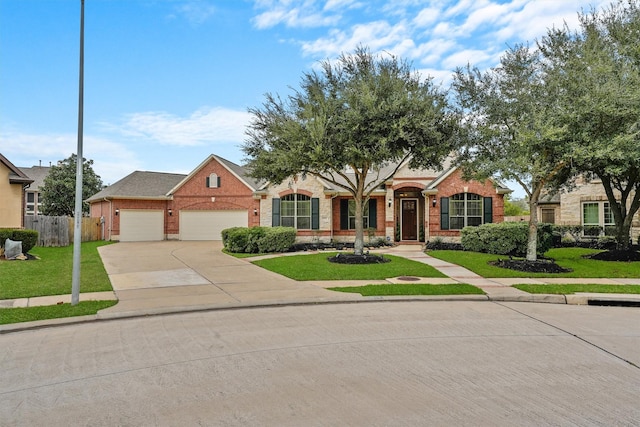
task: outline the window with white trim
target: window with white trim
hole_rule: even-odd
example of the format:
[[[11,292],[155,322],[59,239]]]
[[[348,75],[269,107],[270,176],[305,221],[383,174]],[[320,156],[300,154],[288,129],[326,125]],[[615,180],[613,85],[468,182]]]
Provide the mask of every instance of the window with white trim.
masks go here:
[[[355,200],[348,200],[348,229],[351,230],[356,228],[355,204]],[[369,228],[369,204],[365,203],[363,207],[362,216],[363,225],[363,229]]]
[[[601,202],[584,202],[582,205],[582,225],[587,226],[611,226],[615,225],[615,222],[612,209],[609,202],[599,201]]]
[[[483,218],[483,199],[480,195],[472,193],[459,193],[450,197],[450,211],[449,213],[450,229],[455,230],[464,228],[466,226],[477,226],[482,224]]]
[[[311,197],[303,194],[297,194],[293,193],[282,197],[280,201],[280,222],[282,226],[291,227],[298,229],[311,229]]]

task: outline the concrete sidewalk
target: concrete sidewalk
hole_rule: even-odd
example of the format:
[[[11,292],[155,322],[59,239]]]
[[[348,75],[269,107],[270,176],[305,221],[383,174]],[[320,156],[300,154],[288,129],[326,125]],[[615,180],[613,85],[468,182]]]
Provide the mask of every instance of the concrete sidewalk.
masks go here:
[[[388,299],[479,300],[586,304],[592,298],[640,302],[640,295],[597,294],[553,295],[529,294],[510,286],[517,283],[579,283],[640,284],[640,279],[567,279],[563,278],[535,279],[525,278],[487,279],[459,266],[432,257],[422,252],[421,246],[403,245],[375,251],[400,256],[430,265],[445,274],[448,278],[389,278],[385,280],[314,281],[300,282],[284,277],[251,264],[256,258],[241,259],[223,254],[221,242],[162,241],[121,243],[99,247],[99,251],[114,290],[110,292],[80,294],[80,300],[119,300],[118,304],[99,312],[96,318],[106,319],[221,308],[313,303],[348,302]],[[327,287],[358,286],[373,283],[429,283],[434,284],[467,283],[481,288],[487,295],[442,296],[434,297],[363,297],[358,294],[329,291]],[[70,295],[0,300],[0,307],[29,307],[70,302]]]

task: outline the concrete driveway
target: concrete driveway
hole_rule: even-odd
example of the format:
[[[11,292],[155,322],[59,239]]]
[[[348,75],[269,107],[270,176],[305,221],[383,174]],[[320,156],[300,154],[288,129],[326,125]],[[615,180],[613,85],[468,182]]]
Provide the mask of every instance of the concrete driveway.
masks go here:
[[[122,317],[130,315],[151,314],[212,308],[282,304],[296,302],[317,302],[355,300],[363,298],[358,295],[335,292],[308,283],[298,282],[255,266],[245,259],[238,259],[223,253],[221,241],[163,241],[159,242],[135,242],[119,243],[99,247],[99,252],[120,303],[100,312],[100,317]]]

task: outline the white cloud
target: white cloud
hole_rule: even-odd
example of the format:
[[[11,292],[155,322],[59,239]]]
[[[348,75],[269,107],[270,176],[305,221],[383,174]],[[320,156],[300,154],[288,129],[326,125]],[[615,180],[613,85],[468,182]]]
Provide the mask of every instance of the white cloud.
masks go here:
[[[283,24],[290,28],[309,28],[336,25],[340,20],[342,7],[351,5],[354,2],[350,0],[337,0],[328,5],[324,10],[320,10],[316,1],[310,0],[281,0],[277,1],[258,1],[254,4],[256,9],[266,9],[253,18],[254,26],[259,29],[268,29]]]
[[[230,142],[240,142],[244,140],[244,131],[249,123],[250,117],[249,113],[230,109],[205,107],[196,111],[188,117],[182,117],[166,112],[146,112],[130,114],[121,126],[106,126],[116,130],[129,137],[138,138],[163,145],[182,146],[197,146],[211,143]]]
[[[216,7],[208,1],[204,0],[189,0],[175,7],[176,14],[170,16],[170,18],[175,18],[176,16],[181,16],[187,20],[191,24],[195,26],[202,24],[215,14],[216,10]]]
[[[59,161],[67,158],[73,154],[77,153],[77,135],[70,133],[52,133],[37,134],[19,131],[14,129],[0,134],[0,144],[3,148],[3,153],[11,162],[20,167],[27,167],[40,165],[45,166],[54,165]],[[83,139],[83,157],[94,161],[93,170],[100,176],[104,183],[112,183],[140,167],[140,163],[133,152],[123,143],[119,143],[107,138],[84,134]]]

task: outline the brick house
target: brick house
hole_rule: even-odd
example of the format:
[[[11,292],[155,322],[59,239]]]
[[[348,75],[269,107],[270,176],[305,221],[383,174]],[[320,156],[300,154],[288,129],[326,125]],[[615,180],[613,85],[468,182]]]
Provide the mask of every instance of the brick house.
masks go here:
[[[0,154],[0,228],[21,228],[24,226],[25,200],[25,189],[34,181],[17,167],[12,164],[7,158]]]
[[[315,177],[294,177],[278,185],[257,182],[249,176],[244,168],[218,156],[211,155],[188,175],[136,171],[89,198],[91,217],[100,218],[103,225],[103,237],[108,240],[133,241],[174,239],[187,240],[220,240],[220,230],[235,226],[290,226],[297,228],[299,241],[353,241],[355,234],[354,200],[346,190]],[[441,237],[446,240],[456,240],[463,226],[503,221],[504,204],[503,196],[511,190],[489,182],[465,181],[455,167],[448,166],[444,172],[410,169],[405,163],[394,173],[395,165],[388,166],[375,175],[382,184],[374,190],[366,207],[363,220],[370,236],[390,241],[415,242]]]
[[[411,169],[405,163],[394,173],[395,165],[391,165],[374,175],[382,184],[372,192],[362,219],[367,230],[365,240],[369,237],[380,238],[393,242],[417,242],[437,238],[450,241],[459,240],[460,230],[465,226],[504,221],[504,195],[511,190],[488,181],[482,182],[464,180],[459,170],[449,165],[443,172],[421,169]],[[277,185],[266,184],[255,193],[260,200],[260,225],[265,226],[283,225],[297,227],[300,241],[353,241],[355,233],[354,201],[349,192],[339,186],[311,176],[304,177],[298,176]]]
[[[132,241],[149,241],[170,239],[191,240],[219,240],[221,229],[236,226],[254,226],[259,224],[259,202],[252,197],[259,184],[246,175],[243,168],[218,156],[211,155],[188,175],[140,171],[134,172],[89,198],[91,217],[100,219],[103,225],[103,238],[107,240]]]

